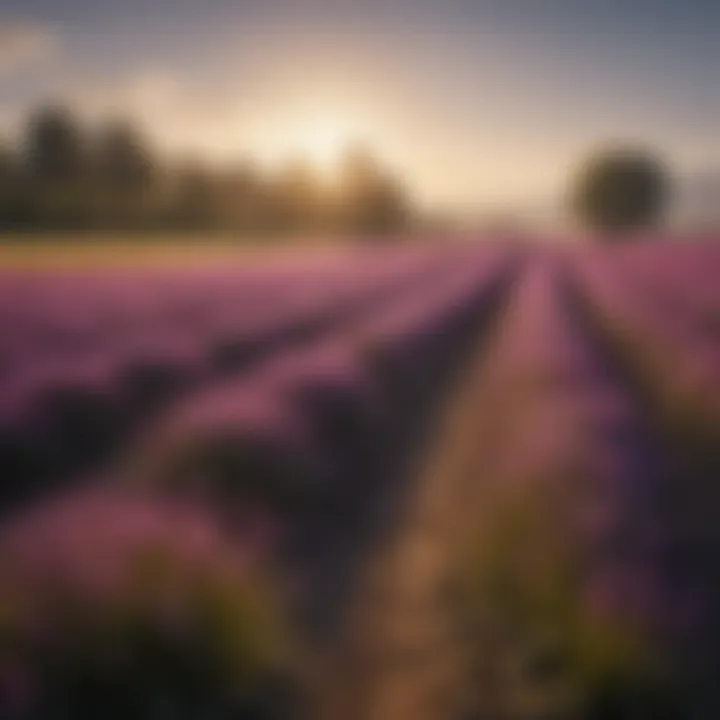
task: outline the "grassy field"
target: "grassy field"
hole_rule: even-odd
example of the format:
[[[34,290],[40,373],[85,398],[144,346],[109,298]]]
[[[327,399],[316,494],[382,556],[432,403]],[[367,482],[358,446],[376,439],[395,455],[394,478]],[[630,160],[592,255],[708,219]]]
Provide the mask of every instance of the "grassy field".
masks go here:
[[[169,264],[187,264],[256,259],[267,259],[280,254],[286,257],[296,254],[300,256],[309,250],[344,246],[328,238],[307,238],[301,242],[280,238],[249,240],[244,238],[240,240],[231,236],[209,235],[206,240],[197,237],[156,235],[142,236],[105,235],[95,236],[61,235],[0,235],[0,269],[29,268],[47,269],[113,267],[163,266]]]

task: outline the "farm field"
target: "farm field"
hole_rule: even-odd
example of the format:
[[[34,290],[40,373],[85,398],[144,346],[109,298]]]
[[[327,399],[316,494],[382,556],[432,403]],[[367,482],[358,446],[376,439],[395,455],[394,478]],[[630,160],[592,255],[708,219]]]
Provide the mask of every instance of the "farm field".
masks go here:
[[[720,718],[720,243],[647,242],[624,246],[483,242],[256,252],[217,250],[117,251],[1,249],[0,263],[0,717],[15,720],[115,718],[318,720],[494,720]]]
[[[211,234],[199,241],[197,235],[164,235],[157,233],[126,235],[122,233],[89,233],[78,236],[65,233],[27,234],[3,234],[0,238],[0,268],[24,270],[34,268],[55,270],[112,268],[165,267],[196,263],[203,265],[283,257],[303,257],[311,247],[316,251],[330,252],[343,246],[331,237],[305,238],[300,246],[282,238],[256,239],[239,238],[230,234]]]

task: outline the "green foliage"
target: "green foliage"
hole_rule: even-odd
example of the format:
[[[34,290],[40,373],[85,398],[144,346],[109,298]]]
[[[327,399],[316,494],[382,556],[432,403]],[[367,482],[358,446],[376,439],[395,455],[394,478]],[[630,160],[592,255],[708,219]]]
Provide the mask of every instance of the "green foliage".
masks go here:
[[[669,183],[663,163],[651,154],[634,148],[616,148],[598,152],[583,165],[576,180],[572,200],[574,212],[581,221],[594,230],[609,234],[630,231],[657,223],[661,218],[669,191]]]
[[[388,175],[369,152],[352,151],[343,161],[337,182],[323,180],[312,165],[301,160],[290,163],[278,173],[261,174],[250,163],[214,168],[197,159],[161,161],[133,123],[114,119],[92,132],[84,129],[66,107],[45,107],[33,114],[28,121],[22,153],[0,152],[0,228],[38,230],[131,230],[210,231],[262,237],[293,235],[313,236],[346,233],[374,236],[400,231],[411,215],[411,204],[403,186]]]
[[[527,491],[523,497],[509,497],[494,509],[492,518],[486,523],[464,571],[461,613],[474,660],[474,682],[481,697],[489,684],[502,694],[497,711],[513,717],[587,717],[601,699],[624,709],[630,700],[624,688],[655,688],[653,664],[642,632],[629,617],[600,615],[587,603],[586,584],[594,569],[550,499]]]
[[[87,151],[82,130],[72,114],[67,108],[56,106],[39,109],[29,120],[25,148],[25,162],[27,169],[33,180],[42,185],[71,183],[79,180],[85,171]]]

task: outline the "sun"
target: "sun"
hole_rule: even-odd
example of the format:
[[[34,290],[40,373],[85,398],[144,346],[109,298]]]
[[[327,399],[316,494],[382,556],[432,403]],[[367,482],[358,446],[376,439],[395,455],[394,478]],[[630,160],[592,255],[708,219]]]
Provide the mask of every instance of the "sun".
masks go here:
[[[308,104],[297,107],[277,108],[270,120],[266,119],[255,127],[255,139],[252,146],[269,168],[280,170],[289,163],[302,162],[312,167],[319,177],[332,183],[347,151],[356,146],[377,147],[377,123],[372,123],[367,114],[353,108],[324,107]]]
[[[293,146],[296,151],[320,169],[325,170],[331,169],[351,141],[352,133],[349,123],[343,121],[339,117],[323,116],[311,119],[299,126],[294,134]]]

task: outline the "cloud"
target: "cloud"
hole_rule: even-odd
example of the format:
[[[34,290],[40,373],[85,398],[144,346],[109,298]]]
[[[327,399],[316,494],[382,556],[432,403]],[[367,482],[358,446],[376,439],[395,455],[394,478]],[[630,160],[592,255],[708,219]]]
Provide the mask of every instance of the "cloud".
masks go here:
[[[14,73],[42,59],[46,59],[53,54],[57,47],[57,38],[55,34],[43,28],[27,25],[0,21],[0,77]]]

